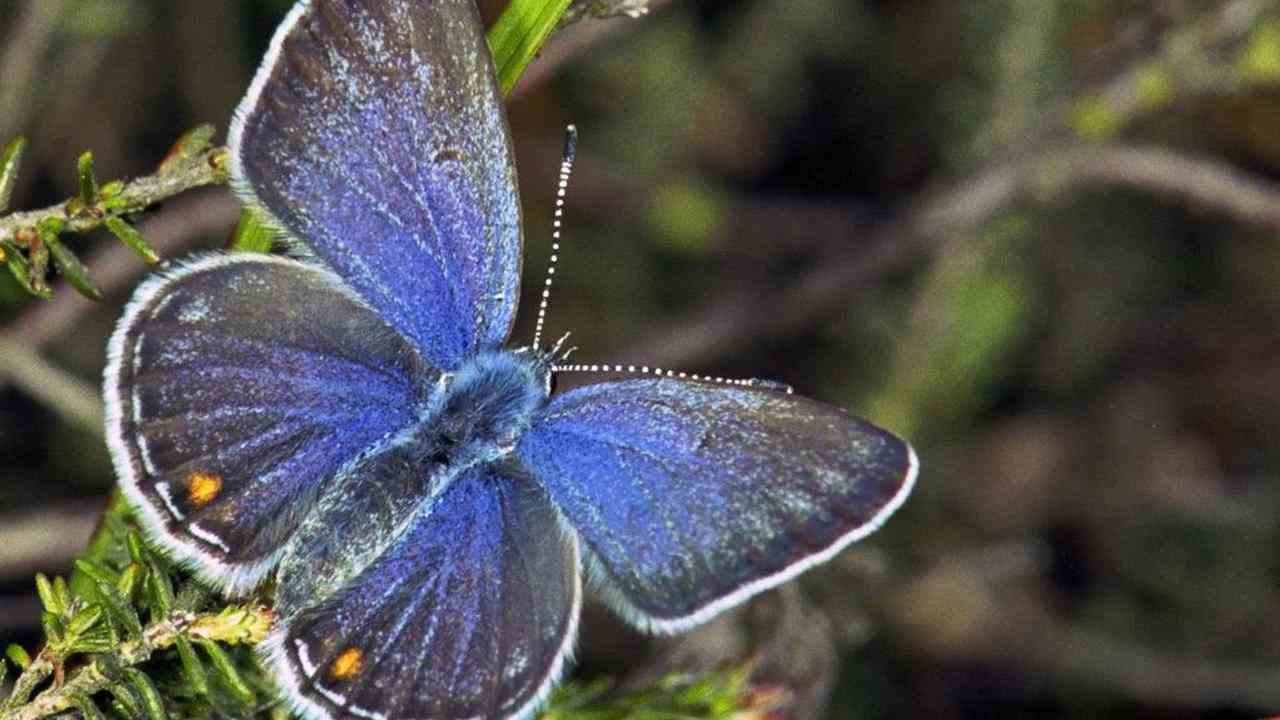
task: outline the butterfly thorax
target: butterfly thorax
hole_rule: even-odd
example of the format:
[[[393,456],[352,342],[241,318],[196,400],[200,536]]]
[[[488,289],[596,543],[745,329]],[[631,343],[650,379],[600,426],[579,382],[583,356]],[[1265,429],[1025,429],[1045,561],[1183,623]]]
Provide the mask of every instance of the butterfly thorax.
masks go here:
[[[454,372],[442,375],[438,398],[423,425],[434,460],[458,469],[498,460],[511,452],[530,425],[536,412],[546,401],[550,391],[550,371],[548,363],[539,354],[526,351],[499,350],[482,353],[469,360]]]

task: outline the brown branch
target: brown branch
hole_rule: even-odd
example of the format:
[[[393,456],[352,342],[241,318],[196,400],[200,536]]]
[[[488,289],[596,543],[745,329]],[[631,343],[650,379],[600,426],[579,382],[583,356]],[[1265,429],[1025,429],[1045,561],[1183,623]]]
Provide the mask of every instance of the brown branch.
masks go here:
[[[841,248],[790,285],[762,296],[756,289],[732,295],[679,322],[641,332],[636,341],[619,352],[619,357],[638,358],[653,364],[696,365],[737,350],[750,339],[786,336],[811,325],[815,318],[840,312],[860,290],[887,274],[900,271],[928,256],[930,250],[951,239],[969,233],[996,215],[1026,200],[1060,199],[1090,184],[1107,183],[1124,185],[1222,211],[1241,221],[1269,228],[1280,228],[1280,187],[1212,159],[1184,155],[1165,149],[1117,146],[1053,148],[1027,160],[995,166],[925,194],[893,220],[862,238],[851,236],[833,239]]]

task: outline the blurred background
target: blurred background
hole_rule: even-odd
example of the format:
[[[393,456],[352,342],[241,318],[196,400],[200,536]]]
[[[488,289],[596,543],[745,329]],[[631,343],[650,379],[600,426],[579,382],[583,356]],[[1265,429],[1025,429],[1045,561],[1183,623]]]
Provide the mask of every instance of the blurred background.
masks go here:
[[[640,677],[755,660],[758,686],[786,692],[779,718],[1042,717],[1245,718],[1280,712],[1280,153],[1280,2],[1236,0],[651,0],[647,18],[578,22],[556,35],[509,100],[526,216],[526,311],[549,253],[550,217],[564,124],[577,123],[582,136],[549,332],[575,331],[579,360],[659,364],[689,371],[772,378],[868,417],[914,441],[924,462],[916,493],[886,528],[821,569],[687,636],[651,642],[589,607],[577,673]],[[278,0],[8,0],[0,4],[0,143],[22,133],[30,139],[13,209],[44,207],[76,194],[75,157],[92,149],[102,179],[149,174],[182,131],[206,121],[223,129],[288,1]],[[33,572],[64,573],[89,536],[113,486],[97,391],[107,335],[146,266],[106,233],[71,240],[108,296],[96,305],[60,286],[53,301],[32,301],[6,275],[0,278],[0,645],[40,639]],[[174,197],[139,224],[164,257],[225,245],[239,210],[222,187]],[[528,342],[533,313],[524,313],[515,339]],[[491,20],[505,3],[481,2]]]

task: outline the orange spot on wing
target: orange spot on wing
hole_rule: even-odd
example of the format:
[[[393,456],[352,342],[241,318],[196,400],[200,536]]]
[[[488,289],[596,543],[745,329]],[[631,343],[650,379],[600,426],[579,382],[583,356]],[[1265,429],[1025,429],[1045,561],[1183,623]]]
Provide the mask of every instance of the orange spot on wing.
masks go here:
[[[336,680],[343,680],[348,679],[360,673],[363,668],[363,652],[357,648],[352,647],[345,650],[333,660],[329,667],[329,675]]]
[[[197,471],[189,474],[187,478],[188,500],[198,508],[203,507],[216,498],[222,488],[223,480],[220,475],[208,472]]]

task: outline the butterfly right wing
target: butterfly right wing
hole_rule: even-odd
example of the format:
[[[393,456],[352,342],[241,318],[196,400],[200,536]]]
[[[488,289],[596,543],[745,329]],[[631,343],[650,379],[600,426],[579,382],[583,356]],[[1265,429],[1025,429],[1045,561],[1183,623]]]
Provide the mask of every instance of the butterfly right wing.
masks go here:
[[[539,706],[561,672],[575,638],[582,593],[578,537],[564,526],[546,493],[534,483],[481,467],[465,471],[415,513],[397,537],[355,572],[345,563],[330,565],[331,540],[343,535],[329,526],[316,527],[310,541],[301,538],[279,568],[280,589],[311,589],[279,596],[276,607],[281,619],[267,643],[270,664],[292,707],[308,720],[431,718],[435,720],[524,720]],[[396,461],[393,452],[368,464],[378,483],[410,484],[421,468]]]
[[[108,413],[107,439],[123,492],[137,509],[148,535],[211,584],[234,592],[250,588],[275,566],[286,543],[329,479],[373,445],[411,424],[438,375],[329,270],[281,257],[245,253],[209,256],[149,280],[139,288],[111,340],[104,385]]]
[[[554,397],[520,442],[516,454],[526,471],[541,484],[582,539],[587,565],[599,580],[605,602],[639,628],[662,633],[681,632],[836,555],[842,548],[874,531],[905,501],[914,483],[918,464],[913,450],[900,439],[834,407],[785,393],[668,379],[634,379],[584,386]]]

